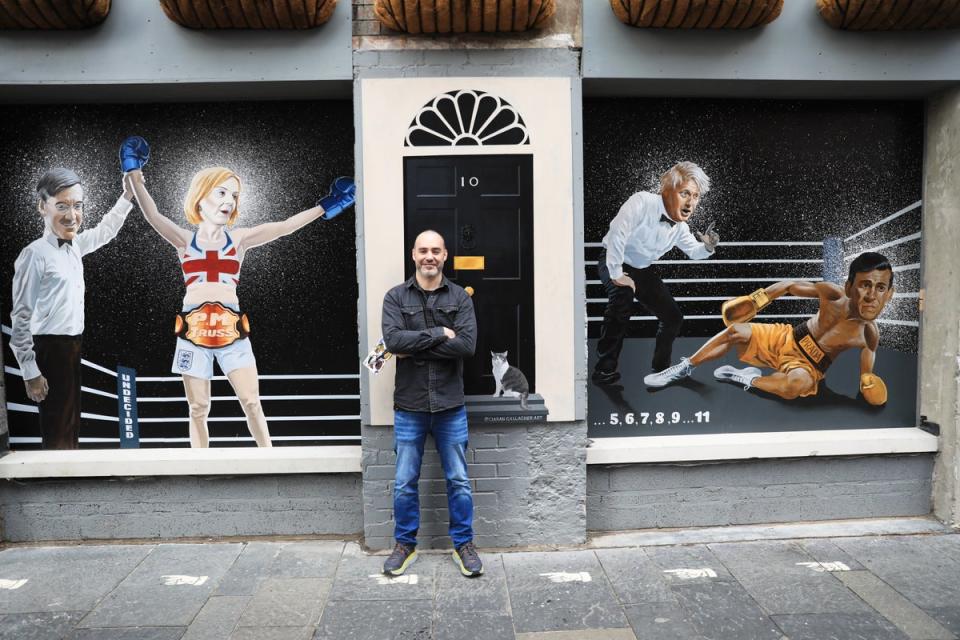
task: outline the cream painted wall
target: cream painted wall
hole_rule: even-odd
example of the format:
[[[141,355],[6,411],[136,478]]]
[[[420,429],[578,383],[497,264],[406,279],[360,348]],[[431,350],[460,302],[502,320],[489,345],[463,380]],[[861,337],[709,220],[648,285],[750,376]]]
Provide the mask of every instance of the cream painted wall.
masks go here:
[[[575,272],[576,233],[573,222],[573,173],[571,109],[572,85],[569,78],[402,78],[361,80],[362,181],[359,186],[363,203],[362,235],[358,240],[364,242],[364,287],[360,293],[366,307],[367,350],[372,349],[380,335],[382,299],[386,291],[403,280],[404,265],[398,258],[409,253],[403,245],[403,158],[408,156],[517,154],[533,154],[534,179],[534,288],[537,392],[544,397],[552,421],[575,421],[574,322],[583,318],[581,301],[575,301],[574,279],[583,275]],[[442,93],[465,88],[491,93],[509,102],[524,119],[532,144],[520,146],[457,147],[403,147],[406,130],[420,108]],[[392,399],[395,368],[391,361],[378,376],[363,373],[369,389],[370,425],[392,425]]]

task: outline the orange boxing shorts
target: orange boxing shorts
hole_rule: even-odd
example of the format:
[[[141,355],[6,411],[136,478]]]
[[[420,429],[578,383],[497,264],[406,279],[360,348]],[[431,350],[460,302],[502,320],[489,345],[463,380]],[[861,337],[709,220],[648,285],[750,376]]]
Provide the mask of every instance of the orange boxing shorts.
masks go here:
[[[802,395],[811,396],[816,394],[819,382],[824,379],[825,367],[822,372],[794,339],[794,328],[790,325],[778,323],[750,323],[752,337],[738,358],[742,361],[755,366],[768,368],[787,373],[795,369],[802,369],[810,375],[814,382],[812,390]],[[829,357],[821,352],[821,360],[826,359],[825,365],[829,366]]]

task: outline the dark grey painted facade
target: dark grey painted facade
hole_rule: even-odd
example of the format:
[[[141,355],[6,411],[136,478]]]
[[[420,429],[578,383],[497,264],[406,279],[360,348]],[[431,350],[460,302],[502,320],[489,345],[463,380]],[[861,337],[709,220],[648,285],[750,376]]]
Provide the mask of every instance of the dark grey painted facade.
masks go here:
[[[360,475],[355,473],[290,475],[145,477],[41,479],[0,482],[0,520],[3,540],[18,542],[52,540],[168,539],[190,537],[317,535],[356,536],[364,526],[360,498]]]
[[[587,518],[590,531],[735,525],[780,522],[927,515],[931,509],[931,479],[934,456],[927,454],[912,455],[835,458],[777,459],[743,462],[722,462],[693,464],[591,465],[587,475]]]

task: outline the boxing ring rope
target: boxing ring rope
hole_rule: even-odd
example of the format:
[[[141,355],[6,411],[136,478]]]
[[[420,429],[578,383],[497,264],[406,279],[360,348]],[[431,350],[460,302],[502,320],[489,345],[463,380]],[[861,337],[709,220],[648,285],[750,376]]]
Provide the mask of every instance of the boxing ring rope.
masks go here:
[[[839,241],[845,255],[841,263],[847,264],[861,253],[868,251],[880,251],[921,240],[920,231],[854,251],[846,251],[847,244],[922,207],[922,200],[911,204],[849,236]],[[825,265],[825,257],[817,258],[749,259],[710,259],[699,261],[687,259],[674,259],[658,260],[653,263],[657,265],[706,266],[725,264],[816,264]],[[771,283],[787,280],[799,280],[811,282],[824,281],[824,277],[799,276],[795,277],[700,278],[664,278],[663,282],[667,284],[730,283]],[[826,241],[721,241],[720,247],[822,247],[826,253]],[[679,303],[702,302],[720,302],[730,299],[734,295],[714,296],[681,296],[673,298]],[[800,319],[812,317],[809,313],[761,313],[756,317],[762,319]],[[875,322],[885,325],[909,327],[919,327],[919,320],[879,318]],[[722,320],[721,314],[684,314],[684,320]],[[920,269],[920,262],[892,265],[895,273]],[[919,291],[894,292],[893,299],[919,299]],[[782,296],[777,300],[814,302],[813,299],[791,296]],[[631,321],[656,321],[657,317],[650,315],[631,316]],[[587,297],[586,304],[607,304],[608,298]],[[602,242],[583,242],[584,250],[603,248]],[[603,322],[603,317],[588,314],[587,322]],[[586,285],[601,285],[600,279],[586,279]],[[599,261],[584,259],[585,267],[596,266]]]
[[[888,216],[858,232],[848,237],[844,238],[844,242],[849,242],[855,238],[896,219],[918,208],[922,205],[922,200],[918,200],[910,205]]]
[[[258,375],[258,380],[360,380],[358,374],[268,374]],[[260,401],[339,400],[360,400],[360,394],[347,394],[260,395]],[[268,422],[323,422],[360,420],[360,413],[347,415],[267,416]],[[360,435],[343,435],[289,436],[271,435],[271,441],[360,441]],[[136,404],[147,403],[187,402],[185,395],[165,396],[142,396],[138,395]],[[189,424],[189,416],[177,417],[138,417],[138,423],[180,423]],[[189,436],[179,437],[139,437],[140,443],[190,443]],[[136,375],[136,383],[173,382],[182,382],[182,376],[144,376]],[[11,402],[6,402],[7,411],[36,414],[40,411],[36,405]],[[81,412],[81,419],[119,423],[119,416],[87,412]],[[210,436],[210,442],[254,442],[253,436]],[[81,365],[116,378],[117,372],[85,359],[81,359]],[[117,400],[118,394],[81,385],[81,392]],[[246,422],[246,416],[207,417],[207,423]],[[41,444],[41,437],[10,436],[10,444]],[[95,437],[80,437],[80,443],[116,443],[120,440],[119,436],[115,438]],[[239,401],[236,395],[211,396],[211,402]],[[23,379],[21,369],[4,365],[4,373]],[[9,336],[13,332],[8,325],[0,325],[3,334]],[[213,376],[212,381],[228,381],[227,376]]]

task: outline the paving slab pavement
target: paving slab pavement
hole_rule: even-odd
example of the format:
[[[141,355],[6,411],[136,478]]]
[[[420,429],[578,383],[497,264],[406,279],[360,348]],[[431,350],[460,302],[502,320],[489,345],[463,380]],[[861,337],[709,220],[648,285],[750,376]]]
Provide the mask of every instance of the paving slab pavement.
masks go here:
[[[357,543],[326,540],[140,544],[10,545],[0,548],[0,640],[37,640],[827,640],[947,640],[960,638],[960,534],[927,525],[879,528],[851,526],[847,537],[839,523],[825,523],[822,530],[810,524],[763,530],[754,540],[741,529],[733,536],[725,529],[678,532],[673,545],[665,534],[621,533],[607,540],[649,542],[599,549],[596,539],[582,548],[481,553],[487,572],[476,580],[461,577],[448,552],[423,551],[404,577],[389,578],[379,573],[385,554],[368,554]]]

